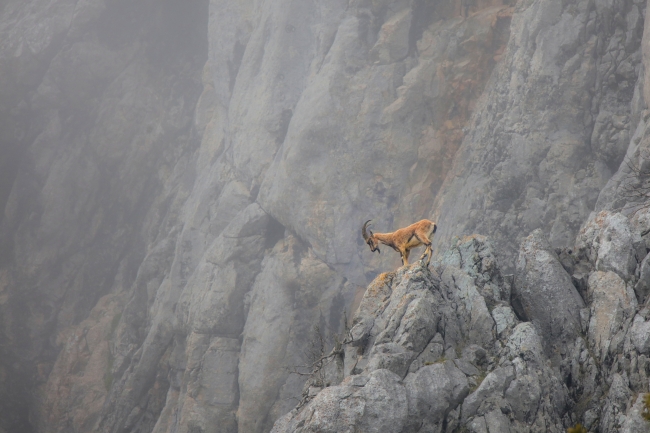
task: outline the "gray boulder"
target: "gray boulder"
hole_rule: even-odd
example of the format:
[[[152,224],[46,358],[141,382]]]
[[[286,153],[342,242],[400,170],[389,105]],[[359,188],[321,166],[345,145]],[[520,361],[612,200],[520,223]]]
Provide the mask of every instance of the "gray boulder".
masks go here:
[[[319,433],[351,433],[357,431],[373,433],[398,433],[402,431],[407,422],[409,414],[409,406],[405,387],[398,376],[386,370],[376,370],[361,381],[355,380],[353,376],[346,379],[339,385],[324,389],[306,406],[299,411],[292,411],[279,420],[272,429],[272,433],[308,432]]]
[[[422,431],[441,432],[448,414],[460,404],[469,392],[469,388],[467,378],[464,373],[455,366],[453,362],[448,361],[432,365],[425,366],[407,377],[404,382],[407,390],[409,405],[409,426],[405,431]]]
[[[650,354],[650,321],[646,321],[642,315],[638,314],[634,317],[633,323],[631,329],[631,339],[638,353],[647,355]]]
[[[481,383],[477,389],[473,392],[464,400],[461,413],[464,420],[475,415],[481,403],[489,397],[496,396],[503,397],[505,390],[509,388],[510,382],[515,378],[515,372],[512,366],[500,367],[489,373]]]
[[[580,318],[580,310],[584,308],[585,304],[572,283],[571,279],[559,261],[557,256],[543,235],[541,230],[536,230],[523,241],[517,261],[513,299],[517,301],[515,308],[519,308],[519,314],[538,326],[549,354],[563,350],[562,347],[572,342],[581,331]]]

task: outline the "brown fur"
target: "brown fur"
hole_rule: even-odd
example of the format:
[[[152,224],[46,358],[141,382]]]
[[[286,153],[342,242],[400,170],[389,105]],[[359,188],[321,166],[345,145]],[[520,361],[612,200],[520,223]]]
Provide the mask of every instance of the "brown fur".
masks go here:
[[[437,229],[437,225],[433,222],[425,219],[391,233],[374,233],[368,229],[369,235],[366,230],[370,221],[365,223],[362,229],[362,235],[372,252],[378,251],[380,254],[379,243],[389,246],[400,253],[403,265],[407,265],[410,252],[411,249],[425,244],[426,249],[420,258],[421,260],[428,255],[427,267],[431,260],[431,240]]]

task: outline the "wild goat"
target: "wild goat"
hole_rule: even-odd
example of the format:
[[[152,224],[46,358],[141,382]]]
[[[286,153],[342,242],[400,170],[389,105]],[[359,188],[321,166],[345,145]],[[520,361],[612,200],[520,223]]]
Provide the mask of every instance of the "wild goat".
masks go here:
[[[420,259],[421,260],[428,255],[427,267],[431,260],[431,239],[436,231],[438,226],[433,222],[425,219],[391,233],[373,233],[368,227],[371,220],[366,221],[362,228],[362,235],[372,252],[376,251],[380,254],[379,243],[389,246],[400,253],[403,265],[407,265],[410,252],[411,249],[422,245],[427,246]]]

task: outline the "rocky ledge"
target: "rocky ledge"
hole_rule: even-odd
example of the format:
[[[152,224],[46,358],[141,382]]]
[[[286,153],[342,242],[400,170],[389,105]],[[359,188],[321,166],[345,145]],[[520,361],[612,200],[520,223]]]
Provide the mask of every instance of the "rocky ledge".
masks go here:
[[[451,248],[431,263],[430,269],[418,262],[378,276],[367,289],[341,344],[330,353],[333,362],[326,363],[306,382],[301,404],[276,422],[271,433],[308,432],[479,432],[563,432],[579,422],[592,432],[647,432],[649,427],[643,417],[643,394],[648,392],[650,344],[650,308],[645,301],[649,284],[649,246],[641,235],[646,234],[649,214],[641,212],[631,219],[618,213],[603,212],[593,215],[580,231],[575,248],[553,250],[539,229],[522,241],[514,275],[504,275],[499,267],[492,242],[480,234],[453,240]]]

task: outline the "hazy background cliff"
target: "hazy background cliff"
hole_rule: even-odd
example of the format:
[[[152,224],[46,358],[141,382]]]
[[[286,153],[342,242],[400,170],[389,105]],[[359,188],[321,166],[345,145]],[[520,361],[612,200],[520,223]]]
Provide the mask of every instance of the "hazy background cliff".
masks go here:
[[[264,432],[295,405],[304,381],[284,368],[298,363],[315,324],[327,332],[338,331],[365,288],[378,273],[399,266],[397,253],[371,254],[360,237],[361,224],[372,217],[376,231],[388,231],[426,217],[438,221],[437,248],[444,251],[453,237],[477,232],[492,237],[503,270],[513,270],[520,240],[539,227],[554,247],[571,246],[592,210],[620,208],[617,191],[625,170],[624,156],[648,147],[646,101],[650,96],[644,59],[650,58],[650,35],[644,34],[645,0],[322,0],[5,0],[0,2],[0,393],[0,432]]]

